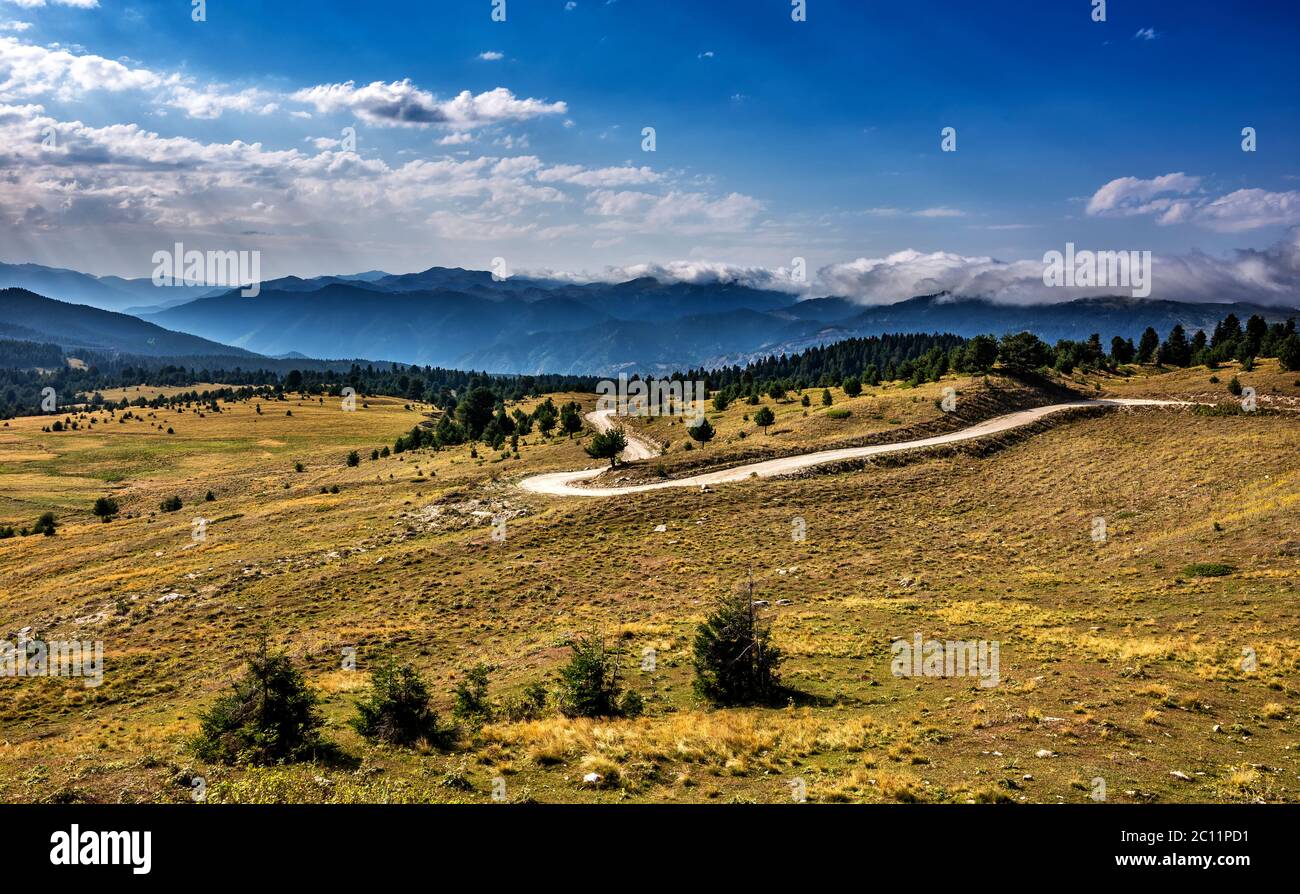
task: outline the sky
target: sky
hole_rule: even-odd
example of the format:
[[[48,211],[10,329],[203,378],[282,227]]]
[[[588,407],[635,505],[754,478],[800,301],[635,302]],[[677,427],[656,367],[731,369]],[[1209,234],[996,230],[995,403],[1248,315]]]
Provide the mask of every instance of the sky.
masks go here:
[[[260,251],[263,276],[415,271],[436,265],[488,269],[500,257],[507,272],[615,279],[641,274],[692,280],[721,279],[883,303],[942,288],[1012,301],[1041,298],[1043,253],[1066,248],[1154,252],[1154,297],[1300,304],[1300,8],[1288,2],[1110,0],[1101,22],[1096,0],[806,1],[776,0],[503,0],[463,0],[359,4],[316,0],[211,0],[199,11],[192,0],[0,0],[0,260],[64,266],[102,275],[150,276],[155,252],[181,241],[187,249]],[[1242,151],[1245,127],[1254,128],[1256,150]],[[943,151],[944,128],[955,131],[955,151]]]

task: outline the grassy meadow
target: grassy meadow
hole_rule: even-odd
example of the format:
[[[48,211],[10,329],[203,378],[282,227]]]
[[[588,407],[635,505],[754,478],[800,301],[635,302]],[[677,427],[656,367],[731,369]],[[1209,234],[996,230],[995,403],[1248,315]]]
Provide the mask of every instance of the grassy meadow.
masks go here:
[[[0,526],[29,527],[46,510],[58,517],[57,535],[0,538],[0,635],[104,641],[104,681],[0,678],[0,801],[190,801],[192,778],[203,777],[208,802],[740,801],[789,801],[796,790],[816,802],[1089,802],[1102,779],[1109,802],[1300,800],[1300,378],[1265,360],[1256,367],[1077,375],[1067,383],[1087,395],[1211,401],[1224,409],[1128,408],[1072,418],[986,450],[885,458],[854,471],[599,499],[540,497],[513,486],[525,474],[595,467],[581,437],[526,435],[516,455],[466,447],[370,457],[436,411],[393,398],[358,398],[355,413],[328,397],[240,402],[179,410],[77,411],[11,420],[0,427]],[[680,419],[634,419],[629,427],[667,447],[662,456],[603,476],[646,480],[801,451],[940,432],[1042,398],[998,376],[868,388],[858,397],[762,399],[777,420],[764,434],[746,402],[707,414],[718,436],[691,449]],[[622,648],[626,684],[644,696],[645,714],[632,719],[495,719],[446,748],[395,749],[368,744],[347,725],[374,665],[391,656],[417,665],[447,716],[454,686],[474,664],[491,664],[491,694],[499,701],[537,680],[552,686],[572,635],[596,631]],[[288,653],[323,699],[327,736],[346,755],[334,760],[256,769],[200,762],[190,747],[201,711],[227,690],[260,637]],[[710,709],[692,690],[691,638],[713,599],[750,579],[785,658],[781,677],[794,693],[785,707]],[[913,637],[1000,642],[1000,685],[985,689],[973,678],[894,677],[890,642]],[[1257,391],[1260,413],[1240,413],[1226,385],[1233,376]],[[98,496],[116,499],[121,515],[105,524],[90,512]],[[957,394],[959,425],[938,406],[947,387]],[[594,406],[595,395],[553,395],[556,401]],[[507,517],[505,541],[493,539],[491,519]],[[640,668],[646,648],[657,655],[653,673]],[[57,417],[77,429],[45,431]]]

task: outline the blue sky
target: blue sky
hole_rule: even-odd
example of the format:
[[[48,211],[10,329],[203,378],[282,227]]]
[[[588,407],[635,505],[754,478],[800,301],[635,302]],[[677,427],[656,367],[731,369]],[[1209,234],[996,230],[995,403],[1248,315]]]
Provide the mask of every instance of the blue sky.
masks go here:
[[[201,23],[180,0],[0,0],[0,134],[10,149],[0,149],[0,258],[147,277],[153,251],[183,240],[188,247],[260,249],[265,275],[420,269],[436,263],[481,268],[502,256],[512,271],[732,277],[794,289],[892,301],[937,282],[995,291],[1023,286],[1028,262],[1065,245],[1151,251],[1166,259],[1164,297],[1210,297],[1207,288],[1296,294],[1300,202],[1299,13],[1291,3],[1108,2],[1105,22],[1093,22],[1093,0],[982,3],[807,0],[807,22],[793,22],[790,1],[506,0],[506,22],[492,21],[492,0],[375,3],[211,0]],[[790,282],[790,264],[805,257],[810,282]],[[939,151],[943,127],[957,129],[957,152]],[[1257,128],[1258,152],[1241,151],[1244,126]],[[656,128],[656,152],[641,151],[645,126]],[[354,126],[356,149],[336,141]]]

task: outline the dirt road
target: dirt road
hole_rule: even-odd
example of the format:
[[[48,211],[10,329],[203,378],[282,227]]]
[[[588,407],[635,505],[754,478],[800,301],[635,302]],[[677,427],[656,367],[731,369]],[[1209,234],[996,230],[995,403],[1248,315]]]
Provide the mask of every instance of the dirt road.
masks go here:
[[[530,492],[555,496],[607,497],[669,488],[696,487],[778,476],[823,464],[937,446],[981,438],[1035,422],[1053,413],[1080,407],[1122,407],[1189,406],[1189,402],[1140,399],[1103,399],[1076,401],[1029,409],[993,418],[961,430],[923,439],[896,443],[828,450],[758,462],[683,478],[621,487],[582,487],[578,483],[599,476],[605,466],[585,470],[534,475],[521,480],[518,487]],[[647,459],[659,453],[645,442],[630,436],[624,459]],[[614,425],[610,411],[598,411],[587,415],[587,419],[601,431]]]

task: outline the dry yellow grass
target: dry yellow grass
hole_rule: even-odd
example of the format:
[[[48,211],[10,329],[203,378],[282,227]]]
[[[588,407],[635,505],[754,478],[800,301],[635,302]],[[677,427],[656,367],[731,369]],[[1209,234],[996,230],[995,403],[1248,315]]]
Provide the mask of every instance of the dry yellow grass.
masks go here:
[[[0,524],[28,525],[45,509],[60,517],[58,536],[0,539],[0,635],[30,625],[43,636],[103,639],[107,673],[98,689],[67,680],[0,680],[0,800],[186,800],[192,773],[207,777],[213,801],[487,801],[502,777],[510,800],[789,800],[793,780],[803,780],[809,800],[906,801],[1087,800],[1076,782],[1105,777],[1112,800],[1297,800],[1294,713],[1299,666],[1296,417],[1285,410],[1295,376],[1264,364],[1243,374],[1280,412],[1253,416],[1204,416],[1181,410],[1122,411],[1070,422],[983,456],[947,455],[798,480],[741,483],[707,492],[652,492],[621,500],[550,500],[512,487],[523,474],[591,466],[580,439],[528,437],[518,459],[463,448],[370,459],[429,410],[379,398],[350,415],[317,400],[230,404],[219,414],[159,412],[135,422],[98,421],[68,433],[41,432],[48,419],[19,419],[0,429]],[[641,719],[494,721],[447,753],[374,748],[345,725],[373,662],[389,657],[412,661],[428,679],[445,716],[455,680],[477,661],[490,662],[497,697],[555,677],[566,636],[595,629],[622,645],[628,684],[646,699]],[[262,633],[291,654],[324,700],[328,736],[360,761],[359,769],[309,765],[257,770],[201,765],[186,748],[200,712],[239,674],[241,657]],[[690,641],[711,597],[751,576],[787,658],[783,678],[799,695],[791,707],[709,710],[691,691]],[[796,404],[777,406],[779,435],[737,437],[752,406],[736,405],[721,415],[720,443],[688,454],[675,442],[666,463],[769,442],[803,445],[933,422],[938,416],[930,390],[880,389],[836,429]],[[973,678],[894,678],[889,643],[912,636],[1001,642],[1001,685],[982,689]],[[1206,369],[1101,381],[1104,393],[1190,397],[1213,392]],[[102,493],[118,499],[123,517],[103,525],[88,510]],[[1184,568],[1205,561],[1235,566],[1225,577],[1186,577]],[[506,542],[492,540],[488,523],[498,511],[510,514]],[[653,675],[637,666],[644,648],[658,654]],[[358,672],[341,668],[343,649],[356,648]],[[206,540],[192,540],[193,517],[208,519]],[[1094,517],[1107,519],[1106,541],[1090,537]],[[806,520],[806,540],[791,539],[792,518]],[[177,514],[158,509],[173,494],[185,503]]]

